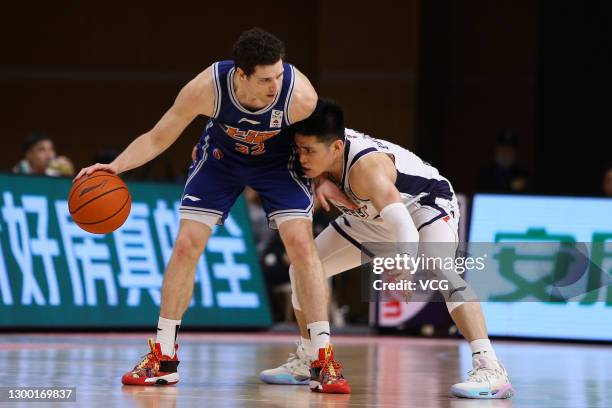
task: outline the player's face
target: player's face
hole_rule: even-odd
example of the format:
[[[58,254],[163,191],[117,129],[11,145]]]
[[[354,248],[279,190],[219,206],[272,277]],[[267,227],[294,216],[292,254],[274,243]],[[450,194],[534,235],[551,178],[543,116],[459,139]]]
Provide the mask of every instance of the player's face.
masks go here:
[[[295,138],[295,142],[299,156],[301,166],[306,176],[312,178],[319,176],[323,173],[331,170],[339,154],[341,155],[343,150],[343,142],[338,140],[331,144],[319,141],[317,137],[297,134]]]
[[[30,164],[34,172],[44,172],[56,155],[52,141],[48,140],[41,140],[29,149],[26,154],[26,158]]]
[[[254,72],[249,76],[247,78],[247,85],[250,94],[263,101],[272,102],[282,87],[284,69],[282,60],[281,60],[271,65],[257,65]]]

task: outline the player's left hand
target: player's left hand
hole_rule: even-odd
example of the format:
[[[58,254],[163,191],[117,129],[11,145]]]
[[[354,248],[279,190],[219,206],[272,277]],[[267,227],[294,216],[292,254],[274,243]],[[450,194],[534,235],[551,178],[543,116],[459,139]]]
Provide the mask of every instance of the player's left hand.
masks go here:
[[[352,210],[356,210],[358,206],[344,194],[336,184],[323,177],[319,177],[315,183],[315,193],[318,200],[326,211],[330,211],[330,206],[328,200],[334,201]]]

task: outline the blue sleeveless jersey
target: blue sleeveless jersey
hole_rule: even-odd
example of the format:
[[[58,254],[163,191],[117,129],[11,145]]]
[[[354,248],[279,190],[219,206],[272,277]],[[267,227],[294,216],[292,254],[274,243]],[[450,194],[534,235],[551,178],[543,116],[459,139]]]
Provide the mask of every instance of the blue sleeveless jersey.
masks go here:
[[[280,158],[287,158],[292,152],[293,139],[280,132],[291,124],[288,115],[288,110],[293,94],[295,78],[295,71],[292,65],[285,63],[282,86],[276,97],[268,106],[256,111],[252,111],[241,106],[235,94],[233,83],[233,75],[235,71],[234,61],[229,60],[217,62],[212,65],[216,97],[214,111],[207,125],[202,139],[208,138],[211,145],[220,150],[225,156],[229,156],[239,162],[248,162],[250,166],[267,161],[261,159]]]
[[[294,89],[295,73],[293,66],[285,63],[282,87],[274,100],[267,106],[257,111],[250,111],[239,104],[233,88],[232,76],[235,71],[233,61],[223,61],[213,64],[213,75],[216,94],[214,112],[207,124],[196,150],[196,158],[190,167],[179,212],[182,218],[199,221],[209,225],[210,217],[217,218],[220,224],[226,219],[232,206],[245,187],[249,186],[258,192],[271,227],[277,227],[277,219],[312,217],[313,200],[310,180],[305,177],[294,149],[292,135],[281,132],[291,124],[287,115]]]

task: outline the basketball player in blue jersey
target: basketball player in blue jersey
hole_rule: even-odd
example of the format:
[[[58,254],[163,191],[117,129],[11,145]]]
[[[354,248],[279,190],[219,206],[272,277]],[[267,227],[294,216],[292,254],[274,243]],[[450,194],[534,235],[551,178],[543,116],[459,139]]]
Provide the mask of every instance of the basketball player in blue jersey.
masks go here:
[[[334,181],[357,206],[357,211],[335,202],[342,214],[316,237],[315,241],[326,275],[331,276],[359,266],[362,262],[362,242],[412,243],[412,255],[416,255],[416,246],[420,244],[418,253],[430,258],[454,259],[458,238],[458,205],[450,182],[439,174],[437,170],[406,149],[386,141],[373,138],[344,127],[343,113],[340,107],[332,102],[319,100],[315,112],[307,119],[295,125],[295,140],[303,170],[308,177],[325,176]],[[489,340],[481,307],[473,291],[454,269],[445,271],[440,264],[431,271],[436,278],[449,280],[449,289],[442,292],[450,314],[461,332],[469,342],[473,358],[473,367],[467,381],[453,385],[451,391],[456,396],[472,398],[508,398],[514,393],[505,369],[498,360]],[[280,384],[296,384],[311,367],[307,344],[303,340],[298,343],[297,353],[291,354],[288,361],[280,367],[263,371],[260,378],[265,382]],[[302,336],[307,336],[301,304],[301,292],[293,292],[293,304]],[[296,269],[289,267],[292,284]]]
[[[312,237],[312,189],[309,180],[303,174],[293,148],[293,139],[282,132],[288,126],[309,116],[316,106],[317,95],[307,78],[291,65],[283,62],[284,46],[280,39],[258,28],[243,32],[233,48],[233,60],[216,62],[197,76],[180,91],[173,105],[152,129],[137,138],[110,164],[96,164],[80,171],[76,179],[97,170],[103,170],[118,174],[145,164],[166,150],[197,115],[205,115],[210,118],[196,149],[196,157],[189,170],[180,208],[180,228],[164,277],[156,341],[149,340],[150,351],[133,369],[121,378],[124,385],[169,385],[179,382],[176,336],[192,295],[196,265],[216,224],[222,223],[245,186],[250,186],[260,194],[271,227],[278,229],[294,268],[294,281],[299,292],[313,347],[313,365],[321,367],[310,380],[320,385],[314,391],[348,393],[350,388],[331,352],[330,331],[327,315],[327,285]]]

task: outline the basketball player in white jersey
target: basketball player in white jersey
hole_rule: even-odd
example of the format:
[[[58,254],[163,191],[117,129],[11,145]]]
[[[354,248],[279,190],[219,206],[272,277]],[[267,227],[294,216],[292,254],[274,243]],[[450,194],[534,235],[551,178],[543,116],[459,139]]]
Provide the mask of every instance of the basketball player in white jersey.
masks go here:
[[[406,149],[389,142],[373,138],[344,127],[342,108],[332,102],[319,100],[314,113],[307,119],[295,125],[295,140],[301,164],[308,177],[324,176],[335,182],[358,207],[356,211],[334,203],[343,214],[317,236],[315,241],[326,275],[331,276],[356,267],[362,263],[361,242],[421,243],[420,250],[430,257],[454,257],[456,248],[459,212],[454,192],[448,180],[441,176],[437,170]],[[472,289],[454,270],[431,270],[437,278],[449,280],[450,289],[442,292],[449,311],[458,328],[469,342],[473,358],[473,367],[466,381],[452,386],[451,391],[454,396],[473,398],[510,398],[514,393],[504,366],[498,361],[489,339],[481,307]],[[293,304],[302,336],[297,350],[283,366],[261,372],[261,379],[267,383],[298,384],[308,377],[309,359],[309,343],[299,296],[295,289],[293,268],[289,268],[293,291]],[[422,243],[449,243],[453,244],[426,245]]]

